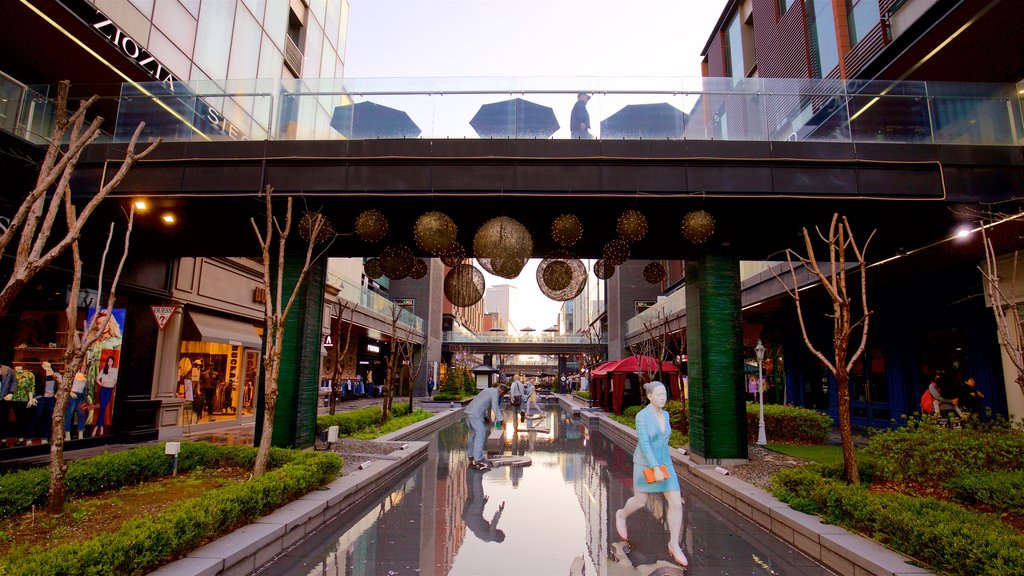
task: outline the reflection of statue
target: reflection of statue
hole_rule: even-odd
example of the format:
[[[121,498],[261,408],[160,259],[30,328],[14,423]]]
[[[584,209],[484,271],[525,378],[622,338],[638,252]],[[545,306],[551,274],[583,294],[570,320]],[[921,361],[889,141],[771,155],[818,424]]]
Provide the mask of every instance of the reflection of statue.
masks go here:
[[[631,551],[628,543],[620,541],[611,543],[609,550],[609,560],[606,575],[611,576],[681,576],[686,573],[684,568],[664,561],[659,561],[653,564],[646,564],[635,566],[628,555]],[[570,567],[570,576],[582,575],[584,572],[573,572]]]
[[[463,510],[463,522],[473,533],[477,538],[484,542],[503,542],[505,538],[505,533],[497,527],[499,520],[506,503],[501,503],[491,520],[485,520],[483,513],[488,498],[484,493],[482,483],[483,474],[470,471],[466,475],[468,500]]]

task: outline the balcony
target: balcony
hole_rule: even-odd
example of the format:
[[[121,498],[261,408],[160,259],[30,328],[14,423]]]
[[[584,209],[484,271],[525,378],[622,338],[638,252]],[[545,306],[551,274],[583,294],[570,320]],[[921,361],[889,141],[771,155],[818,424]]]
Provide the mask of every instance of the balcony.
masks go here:
[[[336,274],[329,272],[327,282],[339,288],[338,298],[358,306],[375,314],[379,320],[389,324],[394,317],[395,312],[398,311],[398,323],[403,329],[411,330],[423,336],[425,328],[425,323],[423,319],[398,306],[386,298],[369,290],[368,288],[354,284]]]

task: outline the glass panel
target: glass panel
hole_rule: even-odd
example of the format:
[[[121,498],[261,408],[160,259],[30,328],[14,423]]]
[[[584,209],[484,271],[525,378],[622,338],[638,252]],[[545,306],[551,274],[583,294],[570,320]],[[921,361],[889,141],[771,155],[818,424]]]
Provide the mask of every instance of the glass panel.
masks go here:
[[[139,11],[143,13],[147,19],[151,19],[153,14],[154,4],[155,0],[129,0]]]
[[[311,78],[318,77],[321,63],[321,57],[323,45],[323,32],[319,25],[314,22],[310,22],[306,28],[306,35],[303,66],[302,67],[303,77]]]
[[[325,21],[327,0],[310,0],[308,3],[309,9],[309,13],[322,28]],[[312,23],[307,17],[307,26]]]
[[[325,26],[325,35],[330,44],[337,49],[339,36],[341,12],[341,6],[343,2],[340,0],[331,0],[327,5],[327,12]]]
[[[340,0],[341,4],[341,13],[338,36],[336,46],[339,51],[339,55],[344,61],[347,45],[348,25],[350,10],[350,3],[346,0]]]
[[[193,16],[197,18],[199,17],[201,0],[178,0]],[[160,2],[159,5],[165,2]]]
[[[181,5],[176,2],[158,2],[154,8],[153,24],[187,56],[192,55],[195,42],[197,23],[196,19]]]
[[[878,0],[852,0],[853,7],[849,9],[848,17],[850,32],[851,44],[855,45],[879,23],[880,19],[880,12]]]
[[[255,400],[255,392],[258,380],[260,369],[260,353],[255,351],[249,351],[247,350],[245,354],[245,369],[244,384],[242,389],[241,408],[241,412],[243,416],[248,416],[254,414]]]
[[[0,75],[0,129],[9,132],[15,133],[18,125],[18,115],[23,99],[25,92],[25,86],[17,83],[3,75]]]
[[[237,5],[235,24],[231,45],[230,63],[228,73],[228,79],[256,79],[259,61],[259,52],[262,34],[259,25],[249,12],[241,3]]]
[[[150,33],[150,38],[148,50],[155,57],[165,66],[170,70],[174,77],[180,80],[187,80],[191,67],[191,62],[188,57],[177,48],[171,40],[154,27]]]
[[[838,48],[836,41],[835,27],[833,16],[832,0],[815,0],[805,3],[808,9],[808,19],[807,23],[811,45],[812,63],[816,77],[822,78],[828,75],[838,64]]]
[[[283,55],[279,49],[274,45],[270,37],[265,34],[262,37],[262,44],[260,50],[260,59],[257,74],[258,78],[277,78],[283,63]]]
[[[221,79],[226,77],[231,36],[225,32],[232,29],[235,13],[235,0],[224,0],[215,2],[203,2],[199,21],[195,52],[193,60],[205,72],[208,77]]]
[[[266,0],[243,0],[243,2],[254,17],[258,23],[262,23],[263,22]]]
[[[288,2],[281,0],[276,0],[268,3],[265,10],[264,26],[264,31],[268,34],[279,50],[283,50],[288,27],[289,7]]]
[[[726,42],[726,59],[729,75],[735,77],[745,77],[745,72],[743,60],[742,35],[739,12],[733,18],[727,29]]]

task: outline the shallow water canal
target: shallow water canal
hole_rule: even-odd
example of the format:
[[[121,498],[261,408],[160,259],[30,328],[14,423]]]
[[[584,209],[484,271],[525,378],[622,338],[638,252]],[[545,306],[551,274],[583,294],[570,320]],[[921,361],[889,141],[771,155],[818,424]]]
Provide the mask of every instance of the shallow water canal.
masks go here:
[[[632,493],[632,449],[623,448],[587,425],[586,418],[574,417],[556,407],[549,407],[538,427],[543,431],[505,430],[505,453],[529,455],[533,463],[526,467],[499,467],[484,473],[468,468],[466,454],[467,426],[460,420],[434,434],[426,461],[408,474],[387,487],[382,496],[355,507],[261,570],[260,574],[324,576],[347,575],[397,576],[402,575],[466,576],[665,575],[685,573],[669,561],[667,529],[661,519],[664,499],[652,496],[647,507],[628,518],[632,548],[624,550],[614,530],[614,513]],[[686,574],[800,575],[827,575],[832,573],[684,481],[681,488],[684,501],[683,548],[690,561]]]

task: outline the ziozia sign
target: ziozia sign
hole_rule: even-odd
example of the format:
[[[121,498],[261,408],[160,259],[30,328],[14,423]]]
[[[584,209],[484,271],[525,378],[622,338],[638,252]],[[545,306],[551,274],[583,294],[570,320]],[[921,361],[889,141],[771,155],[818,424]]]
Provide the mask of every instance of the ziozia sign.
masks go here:
[[[79,13],[95,32],[103,37],[123,55],[130,59],[154,79],[165,85],[169,92],[177,93],[176,79],[170,71],[134,39],[100,11],[87,5],[80,8]],[[232,123],[218,110],[209,105],[201,98],[196,98],[191,94],[181,94],[181,98],[195,98],[195,103],[197,128],[201,130],[206,126],[210,127],[203,131],[216,132],[237,140],[246,139],[245,133]],[[88,9],[88,16],[81,13]]]

